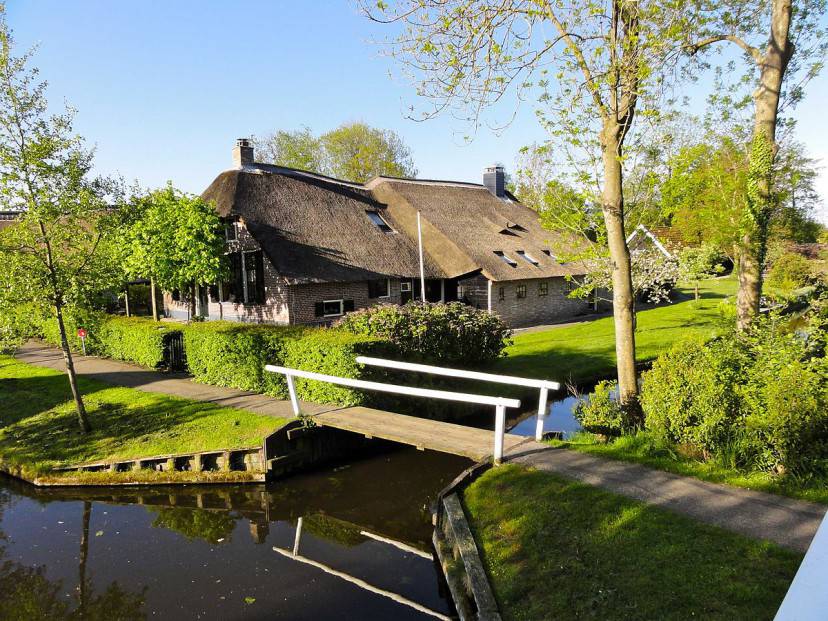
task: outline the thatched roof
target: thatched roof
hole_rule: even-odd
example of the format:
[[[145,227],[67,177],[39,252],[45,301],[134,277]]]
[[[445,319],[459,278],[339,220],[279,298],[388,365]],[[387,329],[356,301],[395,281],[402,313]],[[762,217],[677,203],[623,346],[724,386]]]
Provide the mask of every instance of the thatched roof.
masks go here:
[[[388,213],[416,240],[416,212],[422,213],[424,247],[429,255],[449,277],[456,277],[479,269],[487,278],[498,281],[585,274],[583,266],[574,263],[562,264],[555,257],[555,251],[566,244],[561,236],[542,228],[537,213],[518,202],[508,191],[504,197],[497,197],[482,185],[458,182],[415,180],[378,177],[365,184],[377,199],[388,205]]]
[[[0,211],[0,231],[8,227],[15,223],[21,214],[15,211]]]
[[[365,187],[294,169],[258,164],[221,173],[201,196],[213,202],[222,217],[239,217],[260,245],[278,273],[292,283],[331,282],[352,282],[385,277],[411,278],[419,276],[419,264],[416,240],[402,233],[396,221]],[[378,211],[394,231],[387,234],[371,222],[365,211]],[[427,277],[441,278],[446,275],[426,256],[425,267]]]

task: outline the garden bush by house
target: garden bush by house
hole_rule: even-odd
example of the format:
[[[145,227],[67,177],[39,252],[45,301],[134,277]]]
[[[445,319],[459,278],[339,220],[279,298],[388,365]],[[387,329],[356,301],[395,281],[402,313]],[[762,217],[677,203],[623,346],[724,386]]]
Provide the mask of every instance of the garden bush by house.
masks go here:
[[[617,382],[601,381],[595,387],[594,391],[587,397],[580,398],[574,410],[573,414],[585,431],[606,437],[616,437],[633,429],[623,409],[613,395],[617,387]]]
[[[110,316],[101,311],[75,307],[66,307],[63,312],[63,320],[70,349],[75,352],[82,352],[82,346],[81,340],[77,335],[77,329],[82,328],[86,329],[88,334],[85,346],[87,354],[96,355],[105,355],[100,338],[102,325]],[[60,348],[61,344],[59,328],[57,320],[53,313],[40,317],[38,329],[38,335],[51,345]]]
[[[100,343],[100,354],[108,357],[133,363],[150,368],[159,368],[169,363],[168,351],[170,340],[181,333],[181,328],[173,324],[156,322],[150,319],[134,317],[110,317],[101,323],[96,336]]]
[[[798,253],[786,252],[778,257],[773,263],[769,271],[765,282],[767,290],[772,297],[780,299],[787,299],[797,290],[812,283],[814,279],[813,269],[810,261]]]
[[[458,302],[448,303],[392,305],[381,305],[347,314],[337,325],[348,332],[385,339],[393,344],[400,360],[418,360],[440,365],[477,366],[497,359],[509,343],[511,332],[499,318],[482,310],[473,308]]]

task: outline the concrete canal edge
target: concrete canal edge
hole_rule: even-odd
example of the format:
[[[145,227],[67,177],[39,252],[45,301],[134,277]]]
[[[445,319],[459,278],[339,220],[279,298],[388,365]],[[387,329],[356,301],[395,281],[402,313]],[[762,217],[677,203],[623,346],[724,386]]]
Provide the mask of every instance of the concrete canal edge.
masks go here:
[[[464,489],[491,467],[489,459],[477,463],[463,472],[439,494],[434,519],[435,528],[432,539],[439,563],[461,621],[501,621],[501,616],[478,549],[460,498]]]

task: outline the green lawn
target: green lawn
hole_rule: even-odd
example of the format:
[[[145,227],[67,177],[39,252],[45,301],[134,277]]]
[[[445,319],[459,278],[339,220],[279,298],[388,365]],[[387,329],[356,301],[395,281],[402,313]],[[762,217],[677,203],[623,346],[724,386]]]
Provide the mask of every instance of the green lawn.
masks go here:
[[[59,372],[22,363],[9,356],[0,356],[0,461],[23,468],[31,476],[57,465],[108,459],[125,459],[175,453],[258,446],[265,436],[283,424],[284,420],[235,409],[127,388],[120,388],[89,379],[78,378],[93,429],[88,435],[80,432],[66,376]]]
[[[465,491],[465,503],[505,620],[582,619],[772,619],[801,561],[802,556],[766,542],[756,541],[594,488],[549,474],[514,466],[503,466],[489,471]]]
[[[614,324],[611,316],[574,325],[551,328],[545,331],[520,333],[514,336],[514,344],[506,349],[507,356],[497,361],[493,366],[494,371],[512,375],[580,382],[614,375],[615,361]],[[673,342],[688,335],[714,335],[723,323],[717,308],[723,299],[735,293],[737,284],[734,277],[703,281],[700,290],[701,298],[698,302],[692,299],[692,288],[678,288],[679,301],[638,312],[638,327],[636,333],[637,361],[650,361],[669,348]]]
[[[761,472],[745,472],[713,462],[704,462],[679,454],[648,432],[643,431],[633,435],[623,436],[610,443],[599,442],[592,434],[583,433],[565,441],[551,440],[550,444],[603,457],[642,464],[650,467],[704,480],[787,496],[824,504],[828,504],[828,479],[822,477],[804,478],[778,476]]]

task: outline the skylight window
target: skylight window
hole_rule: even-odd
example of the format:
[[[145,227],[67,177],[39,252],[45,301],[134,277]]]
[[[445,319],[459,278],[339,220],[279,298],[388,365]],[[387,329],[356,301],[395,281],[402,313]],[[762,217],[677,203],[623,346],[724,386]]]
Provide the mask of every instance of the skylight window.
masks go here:
[[[540,263],[533,257],[526,252],[522,250],[517,250],[517,254],[529,263],[536,266]]]
[[[556,261],[558,260],[556,256],[549,250],[547,249],[543,249],[542,252],[546,255],[552,259]]]
[[[382,231],[386,233],[390,233],[394,231],[377,211],[366,211],[366,214],[373,224],[379,228]]]
[[[517,262],[502,251],[494,251],[494,254],[501,258],[503,261],[512,267],[517,267]]]

